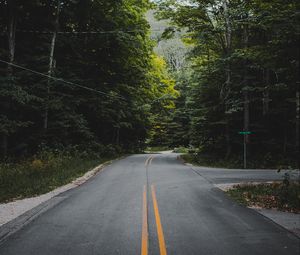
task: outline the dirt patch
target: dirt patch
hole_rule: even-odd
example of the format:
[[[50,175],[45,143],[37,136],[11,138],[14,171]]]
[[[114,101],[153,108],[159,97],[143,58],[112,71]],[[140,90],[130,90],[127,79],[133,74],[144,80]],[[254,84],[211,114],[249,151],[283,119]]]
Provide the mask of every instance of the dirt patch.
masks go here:
[[[287,184],[280,182],[271,182],[273,183],[245,184],[240,184],[232,186],[232,188],[227,188],[226,193],[236,201],[249,207],[261,208],[270,209],[276,209],[285,212],[300,213],[300,184],[297,182],[291,182]]]

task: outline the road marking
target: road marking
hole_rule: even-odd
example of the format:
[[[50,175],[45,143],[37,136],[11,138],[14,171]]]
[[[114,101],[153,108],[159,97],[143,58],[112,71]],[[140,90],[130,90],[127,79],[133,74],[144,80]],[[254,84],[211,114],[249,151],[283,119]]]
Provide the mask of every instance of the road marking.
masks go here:
[[[147,255],[148,253],[148,223],[147,206],[147,189],[146,185],[144,185],[143,198],[143,217],[142,234],[142,240],[141,251],[141,255]]]
[[[145,163],[146,168],[147,166],[148,165],[150,160],[152,157],[153,156],[151,156],[149,157],[148,157]]]
[[[158,239],[159,241],[160,255],[165,255],[167,254],[165,242],[162,225],[161,222],[158,206],[157,200],[156,198],[155,189],[154,185],[151,185],[152,197],[154,210],[156,222]]]
[[[149,165],[153,164],[152,163],[153,158],[154,160],[154,156],[152,156],[149,162]]]

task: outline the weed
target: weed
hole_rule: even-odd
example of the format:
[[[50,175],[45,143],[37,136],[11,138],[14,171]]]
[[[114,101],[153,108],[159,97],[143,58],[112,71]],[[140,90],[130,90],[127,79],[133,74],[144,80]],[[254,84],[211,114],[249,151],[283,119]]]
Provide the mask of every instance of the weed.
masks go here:
[[[104,158],[94,157],[88,157],[86,153],[72,152],[68,151],[64,152],[54,151],[43,151],[33,158],[33,159],[17,163],[4,163],[0,164],[0,202],[7,202],[16,199],[34,196],[48,192],[58,187],[68,183],[82,175],[87,171],[105,161],[112,158],[112,156]]]
[[[299,183],[284,180],[283,182],[277,182],[270,184],[257,184],[237,185],[228,191],[227,190],[227,194],[240,203],[249,206],[256,206],[264,208],[275,208],[284,211],[296,212],[300,213],[300,187]]]

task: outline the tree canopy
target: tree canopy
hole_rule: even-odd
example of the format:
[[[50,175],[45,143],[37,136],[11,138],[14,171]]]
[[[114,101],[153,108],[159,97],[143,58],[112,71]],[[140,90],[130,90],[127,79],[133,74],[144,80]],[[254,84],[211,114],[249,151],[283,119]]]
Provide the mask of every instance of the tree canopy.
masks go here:
[[[172,107],[172,94],[176,94],[172,81],[167,78],[164,61],[153,54],[153,43],[150,38],[149,26],[144,14],[152,5],[146,0],[99,1],[87,0],[68,1],[60,0],[46,1],[42,0],[24,1],[14,0],[10,1],[0,1],[0,73],[1,77],[0,112],[1,156],[34,153],[41,146],[59,146],[104,144],[112,144],[127,150],[143,148],[148,131],[151,127],[151,113],[155,107]]]
[[[167,0],[158,2],[157,16],[162,19],[168,19],[173,31],[187,31],[182,36],[182,40],[193,45],[193,50],[185,56],[189,61],[189,71],[184,70],[179,74],[182,78],[177,80],[176,87],[186,95],[184,103],[178,101],[176,112],[182,112],[180,116],[185,119],[188,115],[188,142],[203,151],[217,154],[222,157],[242,156],[243,138],[238,132],[243,131],[251,131],[253,135],[246,135],[246,142],[249,146],[251,158],[265,157],[266,159],[279,156],[284,159],[293,158],[297,161],[299,150],[299,60],[300,8],[299,1],[293,0],[288,1],[278,0],[267,1],[217,0],[195,0],[185,1]],[[177,146],[183,145],[187,141],[177,140]]]
[[[43,146],[57,147],[74,146],[103,146],[111,145],[128,151],[139,150],[147,145],[192,146],[200,151],[215,154],[223,158],[240,158],[244,141],[248,146],[253,160],[262,157],[267,160],[281,157],[284,161],[295,160],[299,155],[299,113],[300,109],[299,88],[300,4],[295,0],[246,1],[238,0],[159,0],[155,1],[141,0],[118,0],[112,1],[75,0],[71,1],[59,0],[26,0],[0,1],[0,132],[1,156],[32,154]],[[241,131],[252,132],[251,135],[240,136]],[[153,12],[161,21],[156,22],[153,17]]]

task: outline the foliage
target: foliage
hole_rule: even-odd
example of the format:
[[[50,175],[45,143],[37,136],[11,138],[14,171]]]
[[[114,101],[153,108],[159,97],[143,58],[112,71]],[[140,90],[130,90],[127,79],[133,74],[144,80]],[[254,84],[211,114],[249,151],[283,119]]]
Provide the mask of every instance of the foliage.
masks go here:
[[[226,158],[219,154],[211,152],[209,153],[201,151],[191,151],[190,149],[189,153],[185,154],[181,156],[186,162],[196,165],[201,166],[213,167],[224,168],[239,169],[243,168],[243,160],[242,155],[233,155],[229,158]],[[247,166],[248,169],[294,169],[297,167],[296,162],[292,159],[282,156],[284,155],[278,156],[279,155],[274,156],[270,156],[270,154],[262,154],[260,157],[256,156],[253,158],[248,158],[249,162]]]
[[[158,98],[152,102],[151,113],[150,120],[151,118],[151,128],[148,136],[148,140],[150,141],[149,145],[154,146],[165,146],[167,142],[166,132],[166,128],[168,124],[169,113],[175,110],[175,106],[174,101],[179,96],[179,92],[175,88],[175,83],[168,73],[164,59],[158,56],[153,56],[153,68],[150,73],[152,80],[151,84],[153,84],[152,89],[152,93]]]
[[[0,203],[10,201],[14,199],[19,199],[43,194],[70,182],[78,177],[82,176],[85,172],[110,159],[117,156],[117,154],[103,155],[93,155],[88,151],[83,151],[79,152],[77,148],[69,148],[63,152],[56,150],[44,150],[31,158],[17,163],[11,163],[9,162],[0,164]]]
[[[242,162],[240,158],[235,158],[231,157],[230,159],[226,159],[221,157],[217,155],[213,155],[210,153],[205,153],[207,154],[201,153],[187,153],[183,155],[181,155],[181,158],[186,162],[197,166],[214,167],[221,168],[240,169],[242,165]],[[260,168],[257,164],[254,168]]]
[[[154,50],[157,55],[164,59],[165,63],[164,69],[168,72],[168,79],[172,79],[172,86],[174,86],[175,91],[172,92],[173,97],[172,102],[172,107],[161,109],[155,107],[152,128],[147,141],[152,146],[163,146],[167,147],[182,146],[187,146],[189,143],[188,133],[189,125],[189,117],[183,107],[185,103],[186,92],[184,86],[187,86],[188,67],[186,56],[190,51],[190,47],[180,39],[184,38],[184,33],[177,31],[173,34],[172,38],[166,39],[164,31],[169,25],[169,20],[157,20],[155,17],[154,10],[147,12],[147,20],[149,21],[152,31],[151,37],[156,44]]]
[[[174,148],[173,152],[176,153],[188,153],[188,150],[190,149],[183,147],[176,147],[178,148]]]
[[[95,143],[132,152],[143,150],[146,145],[172,147],[197,147],[202,152],[225,161],[240,162],[243,146],[243,137],[237,133],[243,130],[252,131],[253,135],[246,137],[250,162],[266,165],[281,155],[286,160],[283,164],[297,165],[299,153],[299,96],[299,18],[299,1],[293,0],[252,1],[232,0],[185,0],[159,0],[152,4],[145,0],[104,1],[80,0],[69,1],[61,0],[32,0],[24,2],[13,0],[0,2],[0,58],[33,70],[69,81],[70,83],[50,79],[25,70],[0,62],[0,141],[2,157],[33,155],[43,143],[52,148],[85,145]],[[151,32],[145,16],[154,24],[153,11],[146,13],[154,4],[157,9],[156,16],[163,20],[155,24],[156,28],[165,28],[165,32]],[[51,59],[51,48],[55,52]]]
[[[230,196],[239,202],[248,206],[256,206],[270,209],[271,208],[275,208],[284,211],[299,213],[300,211],[300,187],[299,183],[292,182],[287,187],[285,183],[262,184],[248,185],[236,185],[226,193]]]
[[[164,151],[170,150],[170,149],[169,147],[159,146],[154,147],[156,146],[152,147],[147,147],[145,150],[145,152],[154,153]]]
[[[191,144],[200,149],[205,154],[209,154],[223,161],[240,161],[243,148],[243,137],[237,133],[243,130],[254,132],[247,139],[250,162],[254,165],[256,160],[264,166],[265,158],[278,159],[273,165],[280,164],[280,157],[287,159],[288,164],[297,165],[299,153],[299,113],[297,109],[299,86],[299,50],[299,1],[293,0],[285,1],[281,0],[263,1],[220,0],[212,1],[193,0],[187,1],[166,0],[168,1],[157,1],[157,15],[162,19],[167,19],[171,27],[185,31],[182,39],[194,47],[185,57],[189,64],[176,75],[176,87],[183,96],[181,102],[176,105],[177,118],[173,118],[173,126],[180,125],[185,117],[184,128],[172,133],[169,139],[169,144],[178,144],[176,136],[182,136],[181,131],[185,132],[187,145]]]
[[[150,39],[149,26],[145,18],[145,13],[151,6],[147,0],[104,1],[80,0],[69,1],[61,0],[44,1],[40,0],[22,2],[17,0],[0,2],[0,60],[5,60],[43,74],[50,74],[63,80],[52,80],[32,72],[2,63],[0,65],[0,138],[1,156],[29,156],[37,152],[42,143],[52,148],[75,146],[84,146],[95,143],[105,144],[107,150],[111,144],[112,151],[117,147],[130,152],[139,151],[144,148],[144,142],[152,125],[152,114],[162,108],[173,108],[172,100],[177,93],[174,88],[174,82],[167,76],[164,61],[153,54],[153,43]],[[14,42],[8,44],[10,31],[16,34]],[[53,48],[53,64],[50,69],[51,52]],[[11,60],[10,49],[14,48],[15,53]],[[12,20],[16,20],[13,27],[9,25]]]

